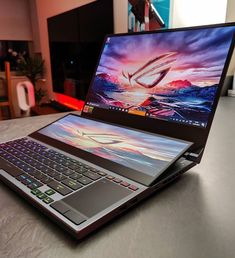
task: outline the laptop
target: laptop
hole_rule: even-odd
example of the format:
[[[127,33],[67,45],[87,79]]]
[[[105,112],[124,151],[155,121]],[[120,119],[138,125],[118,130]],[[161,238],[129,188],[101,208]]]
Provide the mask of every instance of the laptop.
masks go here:
[[[109,35],[105,38],[103,46],[81,115],[69,114],[25,137],[0,144],[0,179],[19,194],[78,239],[82,238],[171,182],[201,161],[219,97],[234,46],[235,23],[224,24],[136,33]]]

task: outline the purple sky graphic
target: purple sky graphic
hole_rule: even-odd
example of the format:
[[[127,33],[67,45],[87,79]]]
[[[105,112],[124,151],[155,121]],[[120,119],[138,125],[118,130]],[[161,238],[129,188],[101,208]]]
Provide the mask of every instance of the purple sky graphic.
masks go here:
[[[97,73],[105,73],[117,77],[122,81],[122,71],[127,71],[132,74],[134,72],[140,67],[153,58],[168,52],[177,52],[176,60],[167,76],[160,82],[159,86],[163,86],[171,81],[180,80],[189,80],[193,85],[202,86],[210,86],[218,83],[221,75],[224,64],[231,42],[232,36],[235,31],[235,26],[231,27],[225,27],[201,29],[150,34],[126,36],[112,37],[109,43],[106,44],[103,54],[101,58]]]

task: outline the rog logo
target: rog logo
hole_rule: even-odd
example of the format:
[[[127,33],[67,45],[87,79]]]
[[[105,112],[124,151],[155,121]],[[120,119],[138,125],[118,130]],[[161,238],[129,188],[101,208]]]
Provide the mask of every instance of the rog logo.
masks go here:
[[[176,56],[177,52],[169,52],[150,60],[131,75],[129,72],[122,71],[123,76],[129,80],[130,85],[133,85],[134,82],[141,86],[145,88],[152,88],[156,86],[166,75],[169,71],[171,69],[172,65],[176,60],[175,56]]]
[[[91,133],[86,133],[79,130],[76,131],[83,137],[85,137],[99,144],[115,144],[119,143],[124,142],[125,138],[124,140],[123,137],[113,134],[109,134],[103,133],[105,134]]]

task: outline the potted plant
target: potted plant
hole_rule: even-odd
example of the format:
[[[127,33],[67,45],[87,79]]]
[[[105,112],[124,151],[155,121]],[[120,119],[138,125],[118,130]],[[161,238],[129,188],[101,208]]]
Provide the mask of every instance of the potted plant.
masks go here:
[[[32,57],[24,58],[22,55],[18,60],[18,74],[26,76],[31,82],[33,84],[35,93],[35,100],[37,104],[41,104],[40,103],[42,99],[46,94],[47,91],[37,86],[36,82],[40,79],[42,79],[45,71],[44,64],[45,61],[39,55],[35,55]]]

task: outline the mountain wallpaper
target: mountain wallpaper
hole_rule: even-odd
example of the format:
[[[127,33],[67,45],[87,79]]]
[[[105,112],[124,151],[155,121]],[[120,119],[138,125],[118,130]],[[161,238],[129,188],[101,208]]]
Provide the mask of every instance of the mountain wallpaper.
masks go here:
[[[205,128],[211,111],[228,52],[235,29],[234,27],[221,27],[219,28],[209,28],[180,31],[158,33],[142,34],[113,37],[108,38],[104,47],[93,84],[92,89],[89,93],[88,100],[90,104],[97,105],[101,107],[116,107],[124,111],[129,112],[137,110],[144,112],[141,114],[151,117],[170,121],[174,120],[182,122],[186,121]]]
[[[155,176],[159,174],[165,168],[180,154],[189,146],[189,142],[179,141],[174,139],[163,137],[159,135],[154,135],[128,129],[91,120],[85,119],[81,117],[72,115],[69,115],[40,130],[40,133],[69,145],[103,158],[133,169],[140,172]]]

